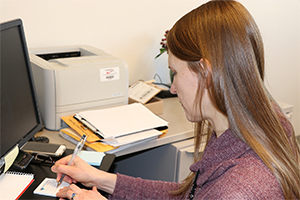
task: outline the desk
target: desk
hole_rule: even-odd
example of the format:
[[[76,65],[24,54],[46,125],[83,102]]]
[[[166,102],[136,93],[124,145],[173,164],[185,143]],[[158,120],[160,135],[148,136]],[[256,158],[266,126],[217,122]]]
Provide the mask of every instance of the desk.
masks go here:
[[[156,139],[149,142],[140,144],[141,145],[136,145],[127,149],[119,151],[117,149],[112,152],[118,157],[145,150],[172,143],[175,142],[187,139],[192,138],[194,134],[193,129],[193,124],[188,121],[185,116],[185,113],[179,102],[178,98],[168,98],[163,100],[163,114],[159,116],[169,122],[169,126],[167,135],[165,137]],[[69,148],[74,148],[75,145],[68,141],[60,137],[57,131],[44,130],[36,134],[39,136],[44,136],[48,137],[51,143],[65,144]]]
[[[56,178],[56,174],[52,172],[50,166],[41,165],[29,164],[25,170],[23,172],[29,173],[33,173],[34,175],[34,181],[30,186],[23,194],[20,198],[21,199],[49,199],[53,200],[55,198],[45,196],[37,195],[33,194],[33,192],[38,186],[46,177],[49,178]],[[114,155],[106,155],[103,159],[99,168],[100,169],[106,171],[109,169],[115,157]],[[73,149],[67,149],[64,154],[63,156],[65,156],[73,153]]]
[[[187,121],[183,110],[177,98],[163,99],[164,105],[163,112],[160,116],[169,122],[169,131],[166,136],[149,142],[126,149],[120,152],[116,152],[117,157],[110,170],[109,171],[114,173],[118,172],[136,177],[141,177],[147,179],[170,181],[181,181],[189,170],[188,167],[193,161],[193,155],[187,151],[181,151],[180,146],[184,149],[188,149],[193,146],[193,134],[193,124]],[[50,170],[50,168],[35,166],[30,166],[26,171],[35,173],[36,180],[21,198],[29,198],[29,196],[39,183],[46,177],[56,177]],[[39,136],[47,136],[50,140],[51,143],[57,143],[59,144],[64,143],[69,148],[73,148],[76,146],[70,142],[65,140],[59,136],[58,132],[53,131],[43,130],[36,135]],[[182,157],[188,157],[185,162],[182,162]],[[300,142],[300,135],[297,140]],[[41,200],[43,196],[39,196]],[[183,170],[185,173],[182,175]]]
[[[116,157],[115,161],[110,171],[114,173],[118,172],[136,177],[140,177],[148,179],[171,181],[177,181],[178,168],[176,163],[180,162],[178,158],[179,153],[178,152],[177,145],[173,145],[174,143],[187,140],[193,138],[194,133],[193,130],[193,124],[186,119],[185,113],[179,102],[178,98],[167,98],[163,100],[163,114],[159,116],[169,122],[169,127],[168,132],[165,137],[160,138],[128,148],[122,151],[114,150]],[[69,148],[73,148],[76,146],[58,135],[58,131],[52,131],[44,130],[36,134],[39,136],[47,136],[51,143],[65,144]],[[192,155],[187,164],[189,166],[192,162],[193,158]],[[188,166],[182,170],[189,172]],[[189,145],[193,145],[193,141],[189,140]]]

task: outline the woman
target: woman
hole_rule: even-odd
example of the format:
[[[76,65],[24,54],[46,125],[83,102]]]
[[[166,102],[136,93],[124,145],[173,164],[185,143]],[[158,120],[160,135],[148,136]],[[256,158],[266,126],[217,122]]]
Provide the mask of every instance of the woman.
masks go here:
[[[63,172],[69,176],[64,179],[70,182],[79,181],[93,190],[83,190],[73,184],[67,188],[62,189],[57,196],[78,199],[104,198],[97,192],[97,188],[108,192],[110,199],[242,199],[300,199],[300,175],[299,158],[300,152],[296,142],[292,127],[275,102],[267,92],[263,84],[264,72],[264,56],[262,40],[258,28],[249,12],[240,3],[233,1],[211,1],[197,8],[184,16],[176,23],[167,35],[167,44],[169,56],[169,67],[175,75],[170,92],[176,93],[185,111],[187,119],[196,124],[195,133],[195,163],[190,167],[191,173],[182,183],[173,183],[145,180],[118,174],[110,174],[91,167],[79,158],[75,159],[73,166],[66,166],[69,157],[63,158],[52,167],[53,171],[58,173],[57,180]],[[205,139],[207,144],[202,156],[198,153],[200,144]]]

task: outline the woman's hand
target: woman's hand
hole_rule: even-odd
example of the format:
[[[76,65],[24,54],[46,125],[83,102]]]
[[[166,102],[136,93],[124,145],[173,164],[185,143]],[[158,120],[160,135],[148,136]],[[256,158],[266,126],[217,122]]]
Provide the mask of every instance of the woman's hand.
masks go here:
[[[71,155],[68,156],[63,158],[57,161],[54,166],[52,166],[51,170],[56,173],[57,173],[57,179],[56,177],[57,182],[59,181],[63,173],[64,175],[65,173],[64,181],[65,181],[71,184],[72,183],[80,182],[82,184],[87,187],[91,187],[96,186],[97,188],[102,190],[110,194],[112,194],[114,190],[117,176],[115,174],[111,174],[98,169],[94,167],[93,167],[77,156],[75,158],[72,164],[68,167],[68,163],[71,158]]]
[[[95,185],[92,181],[91,177],[93,173],[98,173],[99,170],[91,166],[83,160],[77,156],[75,158],[72,164],[73,165],[68,166],[68,163],[71,158],[71,155],[68,156],[63,158],[57,161],[54,166],[52,166],[51,170],[56,173],[57,173],[57,177],[56,180],[59,181],[63,173],[67,175],[64,177],[64,181],[65,181],[71,184],[72,183],[80,182],[87,187],[91,187]]]
[[[74,200],[83,200],[87,199],[88,200],[97,199],[102,200],[107,199],[101,195],[97,190],[96,186],[93,187],[92,190],[90,190],[82,189],[77,186],[73,184],[72,183],[69,187],[65,187],[60,190],[59,191],[56,195],[58,197],[62,198],[66,198]]]

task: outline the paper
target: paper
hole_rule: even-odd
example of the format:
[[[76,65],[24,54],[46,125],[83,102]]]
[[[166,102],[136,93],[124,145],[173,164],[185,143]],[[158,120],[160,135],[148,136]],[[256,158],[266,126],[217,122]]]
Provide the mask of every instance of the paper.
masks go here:
[[[79,112],[79,115],[84,118],[96,127],[100,132],[104,134],[105,138],[110,138],[108,137],[116,138],[116,137],[151,129],[159,127],[167,126],[169,123],[162,119],[153,113],[143,105],[140,103],[133,103],[133,104],[116,107],[104,109],[87,111]]]
[[[156,139],[152,137],[153,138],[148,138],[144,140],[141,140],[136,142],[121,146],[118,148],[108,151],[108,153],[113,154],[118,153],[116,152],[120,152],[124,150],[133,146],[142,144],[150,141]]]
[[[138,81],[132,85],[129,89],[128,93],[130,98],[134,100],[143,104],[147,103],[150,99],[151,99],[157,94],[161,91],[161,90],[142,81]]]
[[[0,181],[0,199],[18,199],[26,190],[31,184],[34,180],[34,175],[20,172],[13,172],[9,171],[7,172],[1,176]]]
[[[101,142],[96,142],[92,144],[87,144],[91,149],[102,152],[114,153],[125,149],[130,147],[136,145],[152,140],[158,138],[156,137],[151,137],[153,138],[148,138],[144,140],[141,140],[136,142],[130,143],[126,145],[123,145],[119,147],[114,148],[113,146],[108,145]],[[77,144],[78,140],[80,139],[77,133],[75,133],[75,131],[70,128],[64,128],[66,129],[61,129],[59,133],[62,137],[75,144]],[[168,129],[160,131],[161,135],[158,136],[160,137],[164,137],[167,133]],[[107,147],[111,147],[112,148],[107,148]],[[76,135],[78,136],[75,136]]]
[[[10,167],[12,165],[16,158],[19,153],[19,148],[17,144],[5,157],[5,167],[4,172],[6,172]]]
[[[57,184],[56,179],[52,178],[45,178],[39,186],[35,189],[33,193],[35,194],[47,196],[56,197],[56,193],[61,189],[70,185],[70,184],[64,181],[57,187]]]
[[[71,128],[63,128],[65,129],[61,129],[59,133],[62,137],[71,142],[75,144],[77,144],[80,139],[81,135]],[[96,142],[92,143],[86,142],[85,145],[90,148],[96,151],[103,152],[105,152],[114,149],[115,147],[105,144],[101,142]]]
[[[160,131],[153,129],[149,129],[151,130],[148,130],[132,134],[126,135],[121,137],[106,139],[101,140],[104,142],[115,147],[120,146],[126,145],[132,143],[143,140],[148,138],[157,137],[162,134]]]
[[[78,153],[78,156],[81,158],[86,162],[91,165],[96,166],[100,166],[101,163],[103,158],[105,155],[105,154],[101,152],[91,151],[82,151]]]

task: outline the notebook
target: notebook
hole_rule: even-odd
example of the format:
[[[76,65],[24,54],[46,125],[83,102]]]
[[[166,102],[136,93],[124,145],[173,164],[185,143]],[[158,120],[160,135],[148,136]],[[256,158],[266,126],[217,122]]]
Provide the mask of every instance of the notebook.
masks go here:
[[[0,180],[0,199],[18,199],[26,190],[31,184],[34,180],[34,174],[25,173],[19,172],[7,171],[5,174],[1,175]]]
[[[35,194],[47,196],[56,197],[56,193],[61,189],[70,185],[70,184],[64,181],[57,187],[57,184],[56,179],[52,178],[45,178],[40,184],[34,191],[33,193]]]

